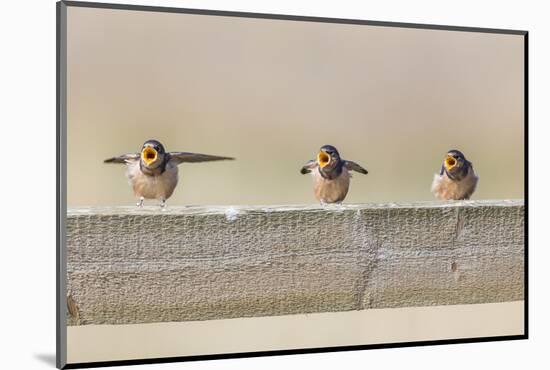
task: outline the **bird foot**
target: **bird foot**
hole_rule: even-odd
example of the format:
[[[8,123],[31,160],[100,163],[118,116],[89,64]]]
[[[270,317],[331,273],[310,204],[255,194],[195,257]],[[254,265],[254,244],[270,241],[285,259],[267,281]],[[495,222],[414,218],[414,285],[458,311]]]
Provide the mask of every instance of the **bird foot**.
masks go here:
[[[141,208],[143,207],[144,199],[144,197],[140,197],[140,199],[138,203],[137,204],[138,207]]]

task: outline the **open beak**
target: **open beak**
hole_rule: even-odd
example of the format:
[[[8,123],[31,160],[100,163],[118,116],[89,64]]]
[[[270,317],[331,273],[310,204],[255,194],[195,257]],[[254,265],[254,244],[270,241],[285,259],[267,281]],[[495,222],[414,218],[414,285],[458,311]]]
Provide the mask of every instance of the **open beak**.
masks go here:
[[[148,165],[149,165],[154,162],[157,158],[158,153],[157,152],[154,148],[147,146],[142,150],[141,157],[144,162]]]
[[[447,155],[444,162],[445,167],[448,171],[455,167],[457,164],[457,160],[453,157],[449,155]]]
[[[331,157],[326,153],[322,151],[320,151],[317,156],[317,161],[320,167],[322,168],[328,165],[331,161]]]

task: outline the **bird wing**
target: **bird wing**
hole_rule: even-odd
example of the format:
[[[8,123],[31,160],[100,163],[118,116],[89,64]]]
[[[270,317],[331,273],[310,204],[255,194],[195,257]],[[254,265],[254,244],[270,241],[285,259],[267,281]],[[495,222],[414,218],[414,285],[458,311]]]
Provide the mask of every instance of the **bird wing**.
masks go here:
[[[180,164],[185,162],[189,163],[206,162],[211,161],[228,160],[232,160],[236,159],[231,157],[217,156],[204,154],[183,152],[168,152],[169,160],[175,162],[176,164]]]
[[[348,170],[352,170],[363,174],[368,174],[368,171],[355,162],[346,160],[344,163],[344,164]]]
[[[317,166],[317,162],[314,160],[310,160],[301,168],[300,172],[301,174],[305,174],[309,173]]]
[[[128,153],[115,157],[109,158],[104,160],[104,163],[128,163],[134,161],[139,160],[141,154],[137,153]]]

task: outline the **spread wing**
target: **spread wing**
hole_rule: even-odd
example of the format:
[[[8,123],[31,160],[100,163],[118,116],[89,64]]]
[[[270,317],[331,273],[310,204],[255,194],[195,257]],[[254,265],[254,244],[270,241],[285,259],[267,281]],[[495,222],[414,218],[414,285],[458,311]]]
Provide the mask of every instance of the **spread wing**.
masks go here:
[[[231,157],[217,156],[204,154],[183,152],[171,152],[167,154],[169,155],[169,160],[174,162],[178,164],[186,162],[187,163],[192,163],[213,161],[226,160],[232,160],[236,159]]]
[[[352,161],[350,161],[346,160],[344,165],[345,165],[348,170],[352,170],[363,174],[367,174],[368,172],[366,169],[362,167],[358,164]]]
[[[109,158],[104,160],[104,163],[123,163],[123,164],[138,160],[139,160],[141,154],[137,153],[127,153],[129,154],[125,154],[115,157]]]
[[[317,162],[314,160],[310,160],[301,168],[300,172],[301,174],[305,174],[309,173],[317,166]]]

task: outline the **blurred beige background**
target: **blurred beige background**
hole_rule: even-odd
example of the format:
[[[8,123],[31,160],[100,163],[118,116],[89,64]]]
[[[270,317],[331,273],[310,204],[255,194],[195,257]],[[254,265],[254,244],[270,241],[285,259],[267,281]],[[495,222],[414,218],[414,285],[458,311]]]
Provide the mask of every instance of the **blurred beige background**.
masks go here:
[[[332,347],[349,345],[411,342],[438,339],[474,338],[524,334],[524,306],[523,301],[468,305],[433,306],[367,310],[234,319],[128,325],[87,325],[67,327],[68,342],[67,357],[69,363],[122,360],[141,358],[150,358],[275,350]]]
[[[68,8],[68,205],[129,205],[135,201],[124,176],[124,165],[103,165],[103,158],[139,150],[144,140],[154,137],[164,143],[168,150],[197,152],[238,157],[238,161],[180,165],[180,184],[168,204],[272,204],[315,203],[310,178],[299,174],[300,165],[313,158],[321,144],[334,144],[345,158],[355,160],[369,170],[368,176],[355,175],[346,203],[431,200],[430,185],[447,149],[462,149],[481,177],[475,199],[523,198],[523,97],[523,36],[303,22],[80,8]]]

